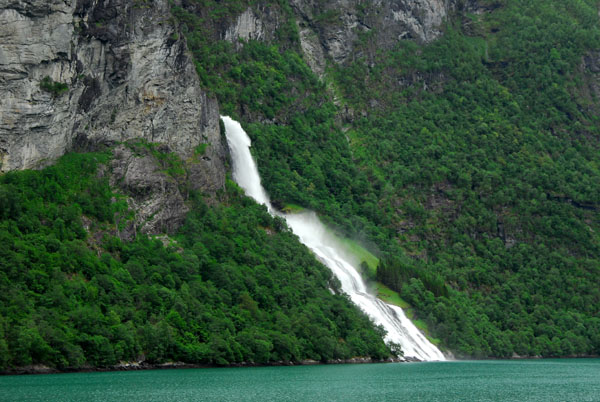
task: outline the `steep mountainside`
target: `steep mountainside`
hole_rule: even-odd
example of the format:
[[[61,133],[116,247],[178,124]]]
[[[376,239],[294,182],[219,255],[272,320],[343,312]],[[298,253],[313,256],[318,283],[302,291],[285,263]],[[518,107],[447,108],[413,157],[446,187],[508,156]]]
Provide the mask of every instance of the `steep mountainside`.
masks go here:
[[[379,266],[365,267],[365,275],[394,289],[431,337],[458,356],[559,356],[600,354],[600,132],[600,26],[597,1],[521,0],[291,0],[0,0],[0,170],[1,261],[0,365],[10,367],[41,363],[58,367],[111,366],[122,360],[160,362],[172,360],[216,364],[254,362],[345,359],[355,356],[386,357],[391,353],[366,318],[341,295],[330,273],[301,247],[281,222],[243,196],[227,176],[227,152],[219,127],[219,114],[236,117],[251,136],[263,183],[278,209],[312,208],[340,233],[360,241],[379,257]],[[10,171],[48,166],[68,151],[94,152],[68,155],[56,165],[37,171]]]
[[[11,368],[40,364],[56,368],[109,367],[129,361],[132,365],[173,361],[201,364],[296,362],[307,359],[322,361],[360,357],[380,359],[391,356],[379,330],[341,293],[330,272],[313,258],[281,222],[244,197],[233,183],[225,181],[226,152],[219,127],[217,102],[204,92],[165,1],[16,2],[0,3],[3,21],[2,70],[2,169],[6,171],[57,164],[38,171],[10,172],[0,175],[0,289],[0,367]],[[71,150],[97,152],[68,155],[56,162],[60,155]]]
[[[40,364],[59,369],[99,367],[132,367],[169,362],[221,365],[239,363],[297,362],[307,359],[324,362],[335,359],[350,359],[357,356],[378,359],[389,358],[390,352],[382,340],[380,331],[339,292],[339,284],[328,269],[319,263],[285,226],[281,219],[273,219],[264,208],[245,197],[232,182],[220,196],[219,204],[209,207],[198,193],[192,193],[186,204],[190,209],[183,226],[175,235],[150,237],[138,234],[124,241],[120,239],[135,210],[128,209],[125,195],[111,189],[109,173],[119,171],[110,153],[68,154],[52,166],[39,171],[9,172],[0,178],[0,368],[24,367]],[[148,145],[127,144],[126,148],[135,154],[139,165],[165,155],[147,151]],[[184,170],[170,167],[170,175],[177,180],[183,177]]]
[[[599,220],[599,145],[595,56],[599,47],[598,6],[593,0],[574,3],[505,1],[447,2],[386,3],[340,2],[316,3],[226,2],[185,2],[172,10],[183,26],[204,86],[217,95],[224,109],[247,123],[265,186],[277,205],[297,204],[315,209],[344,233],[357,237],[383,258],[375,278],[398,290],[446,346],[463,356],[560,355],[598,354],[598,268],[600,259]],[[393,23],[387,16],[400,8],[406,15]],[[301,55],[312,68],[312,73],[303,68],[296,55]],[[412,40],[393,39],[403,31],[409,32]],[[426,28],[431,35],[419,35]]]

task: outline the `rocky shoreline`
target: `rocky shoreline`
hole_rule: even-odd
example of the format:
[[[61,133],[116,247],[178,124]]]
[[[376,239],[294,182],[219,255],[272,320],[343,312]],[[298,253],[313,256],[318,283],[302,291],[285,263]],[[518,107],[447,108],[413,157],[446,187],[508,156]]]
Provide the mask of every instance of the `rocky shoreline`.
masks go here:
[[[211,368],[254,367],[319,365],[332,364],[362,364],[385,363],[414,362],[419,360],[410,358],[391,358],[379,360],[361,357],[347,359],[335,359],[324,362],[308,359],[297,362],[285,361],[280,361],[263,364],[248,362],[237,363],[228,365],[200,364],[196,364],[180,362],[168,362],[157,364],[145,362],[122,362],[116,365],[104,367],[82,366],[84,367],[58,369],[42,365],[33,365],[8,369],[0,371],[0,375],[50,374],[86,372],[103,372],[126,371],[176,369]]]
[[[34,365],[12,368],[0,371],[0,375],[54,374],[74,373],[85,372],[104,372],[127,371],[150,370],[177,369],[218,368],[247,367],[273,367],[348,364],[365,364],[398,363],[421,362],[418,359],[409,357],[400,357],[384,359],[376,359],[361,357],[357,357],[349,359],[333,359],[325,362],[307,359],[298,362],[284,361],[271,362],[266,364],[262,364],[251,362],[245,362],[226,365],[204,364],[197,364],[181,362],[150,363],[146,362],[122,362],[116,365],[104,367],[82,366],[84,367],[58,369],[42,365]],[[518,356],[516,355],[510,358],[487,358],[483,359],[471,358],[456,360],[525,360],[530,359],[534,360],[551,359],[589,359],[600,358],[600,355],[586,355],[564,356],[548,358],[540,356]]]

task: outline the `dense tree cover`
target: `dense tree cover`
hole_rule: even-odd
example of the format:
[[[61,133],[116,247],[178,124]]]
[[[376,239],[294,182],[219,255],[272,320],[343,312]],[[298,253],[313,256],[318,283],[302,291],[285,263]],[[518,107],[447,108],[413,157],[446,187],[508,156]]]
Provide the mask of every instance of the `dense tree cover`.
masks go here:
[[[600,47],[596,4],[592,2],[532,2],[508,1],[492,13],[448,26],[444,37],[425,48],[404,42],[393,52],[376,56],[376,67],[370,70],[362,62],[338,71],[337,80],[353,107],[362,108],[376,100],[378,107],[369,109],[369,116],[357,122],[351,134],[359,162],[392,189],[389,195],[383,194],[379,202],[395,206],[394,219],[404,251],[415,259],[385,263],[377,278],[397,290],[418,309],[434,334],[459,354],[483,356],[599,354],[598,329],[600,266],[600,191],[598,115],[589,107],[590,98],[583,98],[582,58],[588,50]],[[439,277],[449,285],[449,292],[440,291]]]
[[[432,333],[458,355],[480,356],[600,354],[600,237],[600,158],[597,103],[583,59],[600,46],[596,1],[482,0],[483,14],[460,13],[449,20],[442,38],[426,46],[403,40],[389,52],[375,47],[372,34],[363,35],[352,64],[332,67],[325,81],[335,90],[344,109],[353,111],[344,137],[325,86],[317,82],[298,56],[300,52],[292,25],[272,43],[249,42],[236,46],[200,34],[212,30],[204,18],[206,10],[231,9],[228,19],[240,13],[227,2],[210,3],[189,1],[186,9],[177,9],[207,88],[212,89],[228,112],[246,121],[265,186],[276,200],[311,207],[348,232],[364,235],[381,249],[382,263],[376,277],[399,292],[428,324]],[[239,11],[251,3],[239,3]]]
[[[313,208],[340,228],[365,237],[382,249],[377,279],[400,292],[445,346],[459,355],[480,356],[600,354],[600,167],[598,106],[583,59],[600,45],[596,2],[592,1],[526,0],[480,1],[494,5],[481,15],[457,15],[448,25],[442,38],[424,47],[405,40],[390,52],[375,49],[368,34],[363,36],[353,64],[333,67],[324,84],[316,78],[301,59],[295,22],[286,2],[268,2],[290,18],[268,43],[253,41],[238,45],[218,40],[221,27],[254,2],[189,0],[172,10],[181,23],[203,84],[218,97],[224,112],[245,121],[266,187],[278,204],[293,203]],[[197,195],[189,199],[192,211],[185,225],[169,244],[142,236],[128,243],[117,238],[114,215],[127,216],[127,206],[96,168],[109,160],[110,154],[69,155],[43,171],[7,173],[0,178],[0,363],[2,367],[42,363],[59,367],[90,365],[104,366],[142,357],[153,363],[168,360],[220,364],[233,362],[341,358],[357,355],[388,356],[379,331],[342,296],[330,294],[328,287],[338,288],[330,273],[312,258],[283,224],[230,186],[219,204],[208,208]],[[356,111],[347,132],[342,131],[328,88],[336,90],[344,107]],[[184,167],[174,161],[169,173],[177,176]]]
[[[122,198],[111,190],[106,174],[98,174],[98,165],[107,163],[111,154],[68,154],[54,166],[42,170],[6,173],[0,180],[0,368],[38,364],[56,367],[107,366],[140,359],[154,363],[168,360],[220,365],[239,362],[265,363],[275,361],[322,360],[359,356],[386,357],[390,354],[382,339],[382,334],[345,296],[332,294],[329,289],[340,289],[329,270],[319,263],[288,229],[283,220],[271,217],[266,210],[241,194],[240,190],[230,181],[219,205],[208,207],[197,194],[190,198],[191,212],[179,234],[172,237],[166,246],[161,240],[138,235],[134,241],[124,243],[117,236],[113,217],[127,208]]]

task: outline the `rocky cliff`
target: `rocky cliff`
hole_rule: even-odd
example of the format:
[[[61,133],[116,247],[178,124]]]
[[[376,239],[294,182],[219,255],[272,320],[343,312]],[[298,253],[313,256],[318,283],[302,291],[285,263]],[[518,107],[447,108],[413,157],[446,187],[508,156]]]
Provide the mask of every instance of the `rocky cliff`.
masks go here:
[[[224,151],[218,130],[218,104],[201,90],[192,60],[186,55],[186,46],[170,13],[171,2],[165,0],[0,0],[0,171],[44,166],[70,149],[104,143],[116,143],[136,138],[164,144],[188,160],[200,143],[208,144],[202,156],[194,161],[192,170],[197,188],[210,191],[222,187],[224,178]],[[306,61],[318,75],[322,75],[328,60],[341,64],[354,56],[354,45],[364,35],[371,35],[378,47],[388,48],[401,39],[411,38],[423,43],[437,38],[445,18],[456,9],[474,6],[472,1],[446,0],[374,0],[368,3],[356,0],[339,0],[325,3],[308,0],[292,0],[290,9],[299,29],[301,45]],[[229,26],[220,27],[219,37],[237,43],[238,39],[273,40],[273,34],[286,20],[281,7],[270,7],[262,3],[245,9]]]
[[[321,76],[325,70],[326,62],[344,63],[360,55],[355,52],[357,42],[368,37],[376,49],[391,49],[400,40],[414,40],[421,43],[430,42],[441,35],[444,22],[454,12],[467,10],[473,12],[479,12],[476,0],[371,0],[366,2],[358,0],[338,0],[327,2],[308,0],[291,0],[290,3],[298,28],[302,50],[306,61],[317,75]],[[274,18],[272,8],[258,6],[253,9],[249,8],[238,16],[237,20],[226,29],[224,36],[227,40],[247,39],[268,40],[268,35],[278,27],[275,23],[280,23],[283,18]]]
[[[216,100],[203,91],[180,28],[171,14],[171,7],[179,5],[203,16],[207,33],[214,40],[227,40],[241,47],[247,39],[279,44],[277,31],[292,20],[298,29],[300,46],[306,61],[317,75],[323,76],[327,63],[344,63],[357,57],[356,44],[366,35],[370,35],[377,47],[390,48],[402,38],[428,42],[439,36],[446,17],[455,10],[472,5],[458,0],[374,0],[368,3],[355,0],[338,0],[326,3],[309,0],[293,0],[287,5],[260,2],[231,12],[231,17],[221,21],[194,1],[142,0],[0,0],[0,171],[43,167],[70,150],[92,150],[103,144],[112,145],[134,141],[162,144],[161,152],[175,152],[186,164],[186,180],[191,187],[211,194],[224,185],[226,150],[219,131],[219,107]],[[130,207],[136,212],[135,226],[123,235],[130,238],[137,228],[147,233],[175,230],[187,210],[179,184],[163,171],[164,166],[150,153],[135,154],[130,147],[115,147],[113,162],[110,167],[112,183],[129,196]]]
[[[189,162],[193,186],[209,192],[222,187],[224,180],[224,152],[219,131],[217,102],[201,90],[193,63],[187,55],[185,42],[179,35],[169,11],[169,1],[163,0],[0,0],[0,158],[2,171],[38,167],[52,161],[70,149],[92,147],[100,143],[116,143],[136,138],[163,145]],[[200,144],[206,144],[201,155],[196,151]]]

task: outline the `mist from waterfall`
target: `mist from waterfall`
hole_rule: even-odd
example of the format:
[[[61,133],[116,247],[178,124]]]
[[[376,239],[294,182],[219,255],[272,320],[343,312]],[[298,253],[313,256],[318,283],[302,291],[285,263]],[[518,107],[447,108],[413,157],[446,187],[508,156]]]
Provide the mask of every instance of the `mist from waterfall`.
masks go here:
[[[233,178],[246,194],[267,207],[271,214],[283,217],[291,229],[322,263],[332,270],[341,283],[343,291],[378,325],[382,325],[387,332],[385,340],[401,345],[405,357],[428,361],[433,360],[446,360],[439,349],[430,342],[425,337],[406,316],[401,308],[384,302],[369,292],[357,268],[358,264],[343,251],[343,247],[334,235],[323,225],[314,212],[306,212],[290,214],[279,213],[273,208],[266,192],[262,186],[256,164],[250,153],[251,141],[239,123],[226,116],[221,116],[225,126],[227,140],[231,151],[233,167]]]

